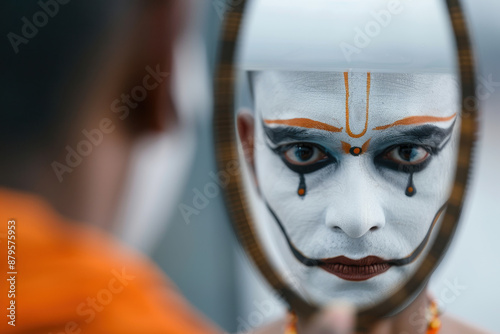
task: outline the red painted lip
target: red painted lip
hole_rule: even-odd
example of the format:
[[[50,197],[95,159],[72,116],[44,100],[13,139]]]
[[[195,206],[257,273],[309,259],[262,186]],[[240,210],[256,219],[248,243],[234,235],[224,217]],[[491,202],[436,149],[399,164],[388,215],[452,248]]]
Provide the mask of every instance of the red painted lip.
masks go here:
[[[383,273],[390,269],[391,265],[385,260],[375,256],[369,256],[358,260],[354,260],[343,256],[333,258],[323,259],[320,267],[326,271],[335,275],[345,280],[354,281],[364,281]]]

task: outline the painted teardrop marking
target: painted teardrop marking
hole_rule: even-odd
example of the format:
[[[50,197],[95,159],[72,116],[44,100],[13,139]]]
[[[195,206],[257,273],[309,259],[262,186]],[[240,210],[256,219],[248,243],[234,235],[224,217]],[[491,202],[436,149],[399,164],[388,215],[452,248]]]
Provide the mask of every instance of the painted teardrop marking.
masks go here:
[[[408,183],[405,192],[406,196],[411,197],[415,195],[417,191],[414,185],[413,178],[413,176],[414,172],[410,173]]]
[[[299,174],[300,176],[299,186],[297,192],[297,193],[300,197],[304,197],[306,194],[306,187],[304,174]]]

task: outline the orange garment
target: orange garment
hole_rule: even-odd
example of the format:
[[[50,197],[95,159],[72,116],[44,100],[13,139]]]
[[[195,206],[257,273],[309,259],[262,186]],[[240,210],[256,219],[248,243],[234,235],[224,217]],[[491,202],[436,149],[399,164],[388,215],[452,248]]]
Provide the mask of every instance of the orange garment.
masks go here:
[[[153,264],[143,257],[128,250],[99,231],[69,222],[55,212],[43,201],[35,196],[0,189],[0,333],[38,333],[49,334],[72,333],[111,334],[142,333],[146,334],[163,333],[216,333],[217,331],[195,312]],[[8,308],[13,298],[9,298],[10,284],[8,272],[13,272],[8,266],[8,220],[15,221],[15,247],[15,327],[9,325]]]

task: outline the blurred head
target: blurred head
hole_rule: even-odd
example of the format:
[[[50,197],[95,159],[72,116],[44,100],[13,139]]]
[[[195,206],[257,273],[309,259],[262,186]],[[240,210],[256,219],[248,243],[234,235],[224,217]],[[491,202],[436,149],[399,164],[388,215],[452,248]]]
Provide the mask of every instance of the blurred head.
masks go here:
[[[174,44],[185,20],[186,2],[177,0],[152,1],[148,0],[106,1],[91,0],[85,1],[35,0],[5,3],[3,22],[10,44],[4,43],[6,60],[2,74],[1,150],[4,157],[8,156],[11,163],[1,166],[1,185],[39,193],[48,199],[63,213],[75,218],[93,221],[109,221],[127,171],[130,149],[134,142],[145,135],[164,132],[176,126],[177,115],[172,93],[172,73]]]
[[[251,74],[254,102],[254,115],[241,113],[238,117],[239,135],[255,177],[261,198],[267,207],[269,224],[280,225],[273,237],[279,246],[279,257],[291,268],[300,267],[297,276],[305,291],[316,301],[325,302],[334,298],[348,298],[361,307],[375,303],[406,280],[414,271],[422,259],[448,198],[453,175],[456,153],[455,141],[458,127],[458,87],[455,78],[448,74],[293,72],[262,71]]]

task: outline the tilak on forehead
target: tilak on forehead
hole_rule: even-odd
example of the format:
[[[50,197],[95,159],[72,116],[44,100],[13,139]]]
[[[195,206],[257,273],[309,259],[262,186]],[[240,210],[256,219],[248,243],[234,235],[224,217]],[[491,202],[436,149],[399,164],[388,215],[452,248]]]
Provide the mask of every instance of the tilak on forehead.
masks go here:
[[[314,129],[334,133],[340,133],[345,132],[351,138],[357,139],[359,138],[364,139],[362,145],[357,146],[345,141],[340,141],[343,153],[355,156],[359,156],[367,151],[369,147],[371,139],[368,134],[370,114],[370,95],[372,76],[370,72],[366,72],[366,95],[357,97],[353,92],[359,87],[357,81],[354,87],[350,87],[349,72],[343,72],[345,92],[345,127],[339,127],[319,121],[308,118],[274,119],[264,119],[263,122],[268,125],[284,126],[295,128]],[[373,131],[381,131],[398,126],[416,125],[430,123],[451,121],[455,118],[456,113],[451,115],[442,117],[427,115],[417,115],[405,117],[394,121],[388,124],[380,124],[372,128]],[[364,116],[362,121],[363,127],[359,132],[355,133],[352,126],[353,121],[352,108],[352,104],[359,104],[360,101],[366,105],[363,108]],[[405,190],[405,194],[410,197],[416,194],[416,189],[413,183],[413,174],[426,166],[415,168],[407,167],[404,171],[409,174],[409,179]],[[306,187],[305,183],[304,172],[299,172],[300,180],[299,187],[297,192],[300,197],[306,196]],[[450,135],[453,125],[443,134]],[[309,172],[315,171],[312,168]],[[360,108],[355,109],[360,111]]]
[[[344,71],[345,97],[345,133],[352,138],[360,138],[366,135],[368,129],[370,108],[370,98],[371,76],[370,72],[366,72],[366,105],[363,130],[357,134],[353,132],[351,128],[350,111],[350,102],[353,98],[350,92],[349,85],[349,73]],[[335,126],[325,123],[307,118],[294,118],[292,119],[265,119],[264,122],[269,125],[283,125],[295,127],[315,129],[331,132],[343,132],[344,128]],[[393,123],[376,126],[371,130],[385,130],[396,126],[409,125],[413,125],[429,123],[450,121],[456,116],[456,112],[450,116],[442,117],[428,115],[410,116],[394,121]],[[343,150],[346,154],[350,154],[357,156],[365,152],[369,145],[370,138],[366,140],[364,144],[360,147],[353,146],[349,143],[341,141]]]

